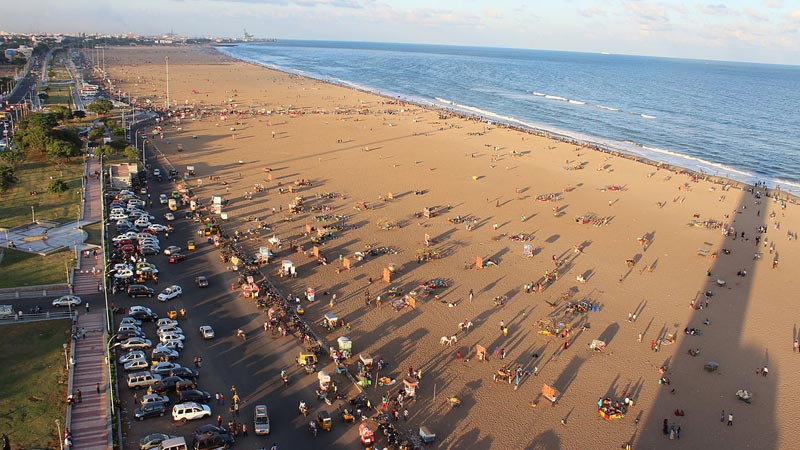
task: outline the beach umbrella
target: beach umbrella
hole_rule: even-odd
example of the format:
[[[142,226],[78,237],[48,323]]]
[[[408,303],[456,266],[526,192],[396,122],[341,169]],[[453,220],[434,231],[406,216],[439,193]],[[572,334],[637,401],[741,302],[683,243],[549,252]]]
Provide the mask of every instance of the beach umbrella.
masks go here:
[[[709,361],[704,365],[704,369],[709,372],[711,372],[716,371],[719,367],[719,363],[718,363],[714,361]]]

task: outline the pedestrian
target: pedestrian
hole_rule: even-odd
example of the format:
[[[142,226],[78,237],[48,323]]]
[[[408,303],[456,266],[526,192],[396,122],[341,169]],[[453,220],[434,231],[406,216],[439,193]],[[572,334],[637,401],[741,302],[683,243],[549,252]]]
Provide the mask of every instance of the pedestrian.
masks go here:
[[[77,402],[80,403],[82,402],[82,391],[79,389],[77,389],[76,392]]]
[[[504,328],[505,325],[504,320],[501,320],[500,323],[500,331],[502,332]]]
[[[242,423],[241,426],[241,432],[243,437],[249,436],[248,435],[247,427],[245,423]]]
[[[721,413],[720,420],[720,422],[724,422],[725,421],[725,417],[726,417],[724,409],[723,409]]]
[[[98,383],[100,382],[96,383],[96,390],[97,394],[100,394],[100,383]]]
[[[86,312],[88,313],[90,309],[90,305],[88,301],[85,305]]]
[[[534,366],[533,372],[534,376],[538,376],[539,372],[539,370],[538,366]]]
[[[461,352],[459,351],[457,351],[456,354],[456,356],[458,360],[463,362],[463,356]]]
[[[795,352],[796,352],[800,351],[800,341],[796,340],[795,340],[793,345],[794,351]]]
[[[236,401],[233,405],[233,411],[235,416],[238,417],[239,415],[239,403],[237,402]]]
[[[632,320],[633,313],[631,312],[629,312],[628,317],[628,322],[631,322]]]
[[[503,326],[505,327],[502,328],[502,332],[504,336],[507,336],[508,334],[508,327]]]
[[[637,315],[638,314],[634,313],[632,315],[632,322],[635,322],[637,317]]]
[[[218,426],[221,426],[222,422],[223,419],[222,419],[221,415],[218,415],[216,421],[217,419]]]
[[[216,399],[217,404],[221,404],[220,399],[220,393],[218,392],[217,391],[214,395],[215,401]]]
[[[765,366],[764,366],[761,371],[762,376],[765,377],[768,375],[768,368]],[[80,399],[79,397],[79,401],[80,403]],[[80,392],[79,390],[78,392]]]
[[[473,299],[474,293],[472,289],[470,289],[469,292],[469,301],[471,302]]]
[[[642,333],[639,333],[638,336],[638,342],[641,343],[642,341],[643,336]]]
[[[729,413],[727,419],[727,426],[733,426],[733,423],[734,417],[733,413]]]
[[[503,360],[505,359],[506,353],[505,349],[503,347],[500,352],[500,359]]]
[[[134,399],[134,403],[137,404],[139,403],[138,393],[134,393],[133,397]],[[99,382],[98,384],[98,389],[99,387]]]
[[[407,409],[404,409],[403,414],[404,421],[407,421],[409,417],[409,413]]]

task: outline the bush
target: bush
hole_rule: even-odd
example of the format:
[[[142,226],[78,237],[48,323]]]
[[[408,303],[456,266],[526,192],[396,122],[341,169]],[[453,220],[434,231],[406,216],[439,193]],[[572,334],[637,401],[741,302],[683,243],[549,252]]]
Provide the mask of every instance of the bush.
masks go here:
[[[95,128],[90,131],[88,135],[88,139],[94,141],[92,140],[97,140],[102,138],[104,134],[103,130],[98,128]]]
[[[47,188],[48,192],[56,194],[61,193],[66,191],[70,188],[65,181],[61,179],[51,179],[49,183]]]

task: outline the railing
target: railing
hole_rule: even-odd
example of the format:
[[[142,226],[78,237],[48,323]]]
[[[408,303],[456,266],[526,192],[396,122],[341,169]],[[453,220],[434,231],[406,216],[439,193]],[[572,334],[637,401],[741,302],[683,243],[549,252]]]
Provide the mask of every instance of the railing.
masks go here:
[[[0,317],[0,325],[6,325],[51,320],[59,320],[71,318],[76,319],[78,315],[77,309],[73,309],[72,311],[36,313],[25,313],[19,314],[19,312],[10,316],[6,316]]]
[[[6,288],[0,289],[0,301],[15,299],[46,297],[55,297],[70,294],[70,290],[68,284],[60,284],[41,285]]]

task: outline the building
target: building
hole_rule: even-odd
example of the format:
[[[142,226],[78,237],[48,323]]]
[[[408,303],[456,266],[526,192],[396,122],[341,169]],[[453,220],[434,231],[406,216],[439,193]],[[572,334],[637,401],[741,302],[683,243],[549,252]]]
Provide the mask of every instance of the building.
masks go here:
[[[138,176],[138,165],[135,163],[124,163],[120,164],[113,164],[110,166],[109,173],[112,188],[123,189],[127,189],[131,187],[133,177]]]

